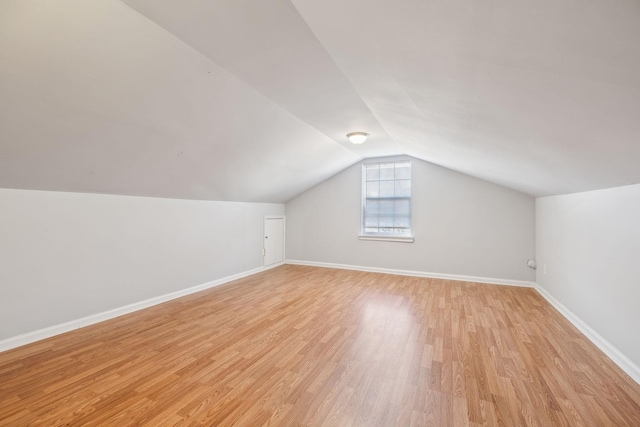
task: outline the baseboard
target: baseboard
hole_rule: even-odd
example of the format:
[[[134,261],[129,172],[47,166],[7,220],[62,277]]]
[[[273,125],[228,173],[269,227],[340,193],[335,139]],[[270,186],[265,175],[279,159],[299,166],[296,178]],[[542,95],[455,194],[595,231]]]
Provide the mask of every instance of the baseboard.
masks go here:
[[[400,275],[482,283],[526,287],[533,287],[555,308],[594,344],[635,381],[640,385],[640,368],[566,307],[540,286],[532,282],[446,274],[370,267],[297,260],[286,260],[285,262],[246,271],[182,290],[149,299],[71,321],[1,340],[0,345],[0,352],[15,348],[127,314],[233,281],[277,267],[284,264],[312,266]]]
[[[635,364],[616,348],[589,326],[581,319],[551,295],[547,290],[536,284],[535,289],[541,295],[569,321],[628,375],[640,385],[640,368]]]
[[[223,284],[271,269],[284,264],[283,262],[265,267],[260,267],[178,291],[145,300],[71,321],[41,329],[5,339],[0,341],[0,352],[8,350],[68,332],[140,310]]]
[[[406,276],[432,278],[459,281],[472,282],[490,284],[524,287],[535,287],[535,283],[527,281],[502,279],[450,274],[436,273],[418,271],[393,269],[372,267],[309,261],[292,260],[286,260],[285,264],[322,267],[380,273]]]

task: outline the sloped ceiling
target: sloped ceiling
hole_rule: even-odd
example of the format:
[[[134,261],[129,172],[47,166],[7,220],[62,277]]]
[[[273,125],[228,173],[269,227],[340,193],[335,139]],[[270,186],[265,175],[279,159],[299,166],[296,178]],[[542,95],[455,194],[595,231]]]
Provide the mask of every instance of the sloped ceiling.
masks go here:
[[[118,0],[69,0],[43,1],[3,0],[0,5],[0,187],[9,188],[89,192],[177,198],[263,202],[284,202],[359,160],[358,155],[305,122],[157,25]]]
[[[409,0],[385,1],[357,0],[98,0],[6,0],[0,3],[0,187],[92,192],[200,199],[283,202],[365,157],[406,154],[537,196],[591,190],[640,182],[640,3],[634,0],[513,1]],[[367,131],[372,137],[362,146],[349,145],[344,135],[353,130]]]

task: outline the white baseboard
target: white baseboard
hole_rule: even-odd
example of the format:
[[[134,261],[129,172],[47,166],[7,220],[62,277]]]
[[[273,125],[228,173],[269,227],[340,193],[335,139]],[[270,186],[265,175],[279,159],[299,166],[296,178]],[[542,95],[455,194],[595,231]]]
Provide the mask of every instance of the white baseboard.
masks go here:
[[[140,310],[188,295],[233,281],[277,267],[285,263],[278,263],[265,267],[261,267],[239,273],[209,282],[171,293],[155,297],[142,301],[67,322],[8,338],[0,341],[0,352],[8,350],[71,331],[104,321]]]
[[[635,381],[640,385],[640,368],[587,324],[551,295],[547,290],[536,284],[535,289],[555,308],[594,344],[602,351],[616,364]]]
[[[89,316],[5,339],[0,341],[0,352],[15,348],[64,333],[127,314],[233,281],[277,267],[284,264],[312,266],[411,276],[503,285],[508,285],[535,288],[545,299],[636,382],[640,385],[640,368],[550,294],[545,289],[533,282],[436,273],[370,267],[318,262],[293,260],[286,260],[285,262],[250,270],[185,289]]]
[[[292,260],[286,260],[285,264],[311,266],[351,270],[381,273],[416,277],[420,277],[461,281],[513,286],[524,287],[535,287],[536,283],[527,281],[490,278],[473,276],[446,274],[407,270],[402,270],[362,266],[340,264],[310,261]]]

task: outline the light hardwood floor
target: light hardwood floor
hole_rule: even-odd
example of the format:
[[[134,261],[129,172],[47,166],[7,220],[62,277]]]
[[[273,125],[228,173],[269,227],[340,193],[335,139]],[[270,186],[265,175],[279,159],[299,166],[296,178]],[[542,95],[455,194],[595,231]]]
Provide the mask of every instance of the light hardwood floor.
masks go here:
[[[43,425],[139,425],[292,426],[297,425],[432,426],[640,426],[640,388],[532,289],[287,265],[200,293],[0,354],[0,425],[20,426]]]

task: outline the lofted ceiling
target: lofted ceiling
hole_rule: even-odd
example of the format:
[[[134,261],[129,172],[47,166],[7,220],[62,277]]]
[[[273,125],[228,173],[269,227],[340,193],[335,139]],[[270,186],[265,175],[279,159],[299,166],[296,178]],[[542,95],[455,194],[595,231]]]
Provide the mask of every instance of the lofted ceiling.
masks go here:
[[[640,3],[636,0],[488,1],[450,0],[121,0],[5,0],[0,3],[0,187],[217,200],[284,202],[365,157],[406,154],[536,196],[559,194],[640,183]],[[372,135],[362,147],[348,144],[345,134],[359,129]]]

